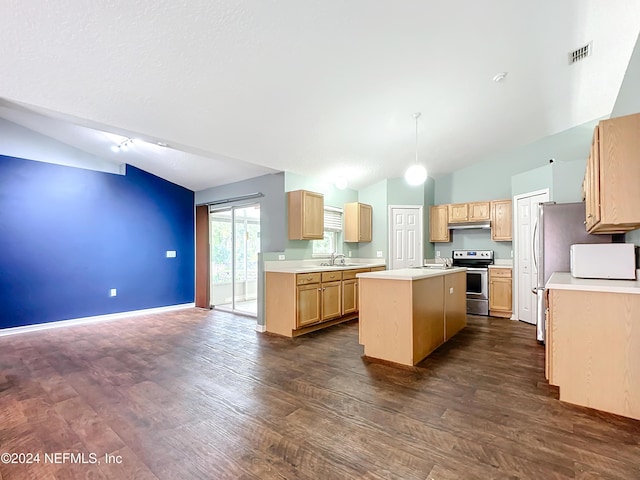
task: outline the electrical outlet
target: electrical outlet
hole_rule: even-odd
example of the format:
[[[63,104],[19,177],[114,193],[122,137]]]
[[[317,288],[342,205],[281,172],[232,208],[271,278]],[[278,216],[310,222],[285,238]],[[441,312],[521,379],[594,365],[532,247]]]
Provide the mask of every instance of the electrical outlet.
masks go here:
[[[513,250],[511,250],[511,258],[513,258]]]
[[[441,252],[440,251],[436,251],[436,253],[435,251],[436,257],[440,257],[441,256]]]
[[[454,288],[452,287],[450,287],[449,293],[452,294],[454,293]]]
[[[377,251],[376,253],[376,257],[378,258],[382,258],[383,254],[383,252],[381,251]]]
[[[166,251],[166,258],[176,258],[176,251],[171,250],[167,250],[169,251]]]
[[[352,256],[352,251],[349,251],[348,253],[348,257],[351,258]]]
[[[285,260],[285,255],[283,254],[279,254],[278,256],[278,260]]]
[[[117,295],[117,289],[113,288],[111,289],[110,290],[110,297],[116,297]]]

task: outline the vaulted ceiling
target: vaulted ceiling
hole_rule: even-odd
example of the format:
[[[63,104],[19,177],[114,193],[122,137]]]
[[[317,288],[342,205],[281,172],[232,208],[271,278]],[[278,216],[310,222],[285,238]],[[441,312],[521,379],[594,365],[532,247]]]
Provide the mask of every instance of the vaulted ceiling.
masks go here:
[[[640,0],[539,0],[526,2],[509,0],[400,0],[112,0],[108,2],[3,0],[0,12],[0,116],[97,156],[134,165],[195,190],[282,170],[329,179],[345,175],[353,189],[399,175],[415,160],[415,127],[413,113],[419,111],[418,156],[433,177],[459,169],[507,148],[524,144],[610,114],[640,30]],[[123,137],[138,137],[148,142],[125,153],[113,153],[108,148]],[[591,42],[592,55],[570,66],[568,52]],[[508,72],[502,82],[493,82],[495,74]]]

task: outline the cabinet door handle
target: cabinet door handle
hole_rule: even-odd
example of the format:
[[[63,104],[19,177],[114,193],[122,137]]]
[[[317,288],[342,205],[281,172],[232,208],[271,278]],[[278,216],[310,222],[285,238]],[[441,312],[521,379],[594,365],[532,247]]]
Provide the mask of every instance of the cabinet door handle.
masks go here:
[[[314,277],[309,277],[308,276],[307,281],[311,281],[313,278]]]
[[[316,290],[320,291],[323,289],[319,288]]]
[[[326,287],[321,289],[324,291],[326,290]]]

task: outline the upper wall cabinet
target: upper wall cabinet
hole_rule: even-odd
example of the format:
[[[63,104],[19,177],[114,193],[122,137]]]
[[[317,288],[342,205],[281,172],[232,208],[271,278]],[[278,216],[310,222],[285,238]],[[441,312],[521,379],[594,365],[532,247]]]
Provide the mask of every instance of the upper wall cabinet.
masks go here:
[[[471,222],[486,221],[490,220],[490,201],[485,201],[483,202],[474,202],[458,204],[452,204],[448,205],[448,223],[458,223]]]
[[[343,212],[344,218],[344,242],[372,242],[372,205],[355,202],[345,204]]]
[[[430,225],[429,234],[430,238],[429,239],[430,242],[450,242],[450,231],[448,227],[448,205],[437,205],[430,207],[430,217],[429,221]]]
[[[586,206],[586,230],[591,233],[621,233],[640,228],[640,188],[638,183],[640,178],[640,113],[601,121],[595,128],[583,186]]]
[[[485,221],[490,220],[490,202],[486,201],[487,202],[477,202],[469,203],[469,221]]]
[[[491,202],[491,218],[492,222],[491,229],[491,238],[495,241],[512,241],[512,200],[499,200]]]
[[[452,223],[467,222],[469,218],[469,211],[467,202],[462,204],[448,204],[448,223]]]
[[[323,239],[324,235],[324,198],[322,194],[304,190],[288,191],[288,238],[291,240],[308,240]]]

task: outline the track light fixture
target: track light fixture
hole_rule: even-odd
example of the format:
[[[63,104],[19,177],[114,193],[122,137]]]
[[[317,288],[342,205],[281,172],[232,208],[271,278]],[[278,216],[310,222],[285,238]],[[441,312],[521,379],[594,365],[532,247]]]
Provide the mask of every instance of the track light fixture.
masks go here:
[[[128,151],[129,148],[133,146],[133,140],[130,138],[125,138],[125,139],[121,141],[119,145],[112,145],[111,150],[117,153],[121,151]]]

